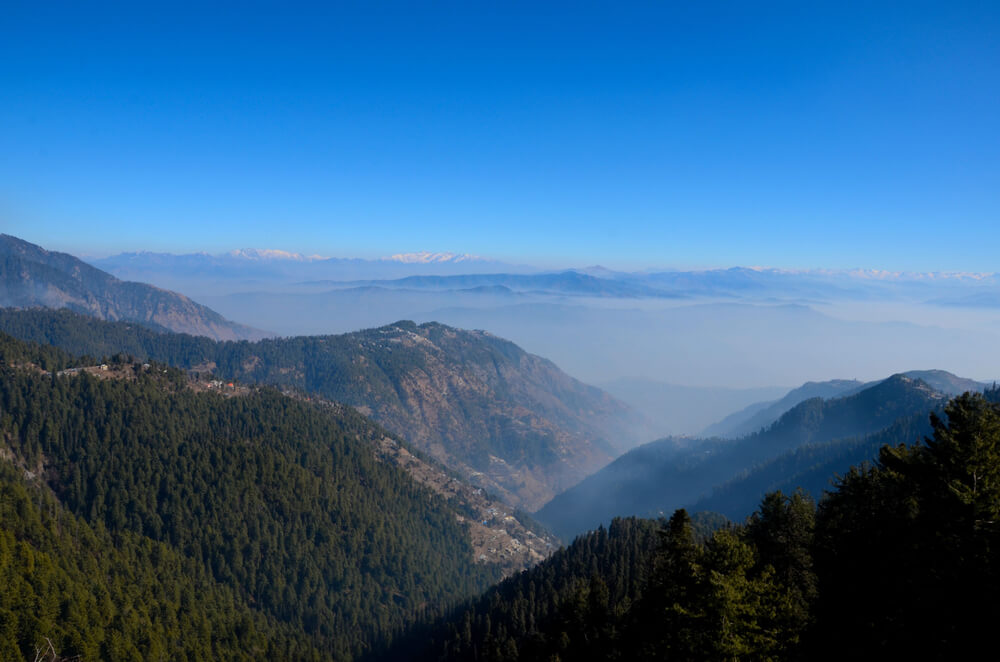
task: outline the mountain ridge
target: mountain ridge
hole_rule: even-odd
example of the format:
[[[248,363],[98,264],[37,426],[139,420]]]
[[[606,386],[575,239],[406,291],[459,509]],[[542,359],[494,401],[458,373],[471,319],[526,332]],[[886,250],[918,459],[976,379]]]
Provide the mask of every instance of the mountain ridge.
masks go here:
[[[121,280],[66,253],[54,252],[7,234],[0,234],[0,305],[23,308],[39,306],[49,308],[66,308],[107,320],[127,320],[161,329],[207,336],[218,340],[257,339],[267,337],[267,333],[228,320],[217,313],[181,294],[142,283]]]
[[[405,322],[348,334],[267,339],[256,342],[220,342],[178,334],[165,334],[84,317],[68,312],[0,311],[0,329],[22,339],[53,344],[74,353],[108,357],[121,352],[248,383],[267,383],[299,389],[354,407],[512,505],[529,509],[606,463],[638,439],[642,423],[638,414],[606,393],[569,377],[546,359],[529,354],[512,343],[482,331],[467,331],[438,324]]]
[[[705,428],[701,436],[708,437],[737,437],[755,432],[775,421],[783,414],[801,402],[814,397],[830,398],[845,394],[865,384],[856,380],[835,379],[822,382],[807,382],[796,388],[792,389],[781,398],[773,401],[754,403]]]
[[[777,420],[783,414],[801,402],[813,397],[821,397],[825,399],[846,396],[877,384],[880,380],[865,382],[856,380],[835,379],[821,382],[811,381],[791,390],[780,399],[755,403],[705,428],[700,437],[724,437],[733,438],[756,432]],[[960,377],[941,369],[905,371],[899,374],[924,381],[933,388],[947,395],[959,395],[967,391],[982,391],[989,383]]]
[[[630,451],[572,488],[556,496],[534,515],[563,538],[589,529],[616,516],[668,512],[696,501],[749,468],[811,443],[819,443],[875,433],[888,427],[901,418],[916,414],[925,415],[939,406],[948,398],[924,382],[899,373],[854,394],[828,400],[816,397],[799,403],[767,428],[736,440],[712,439],[699,441],[667,439],[650,442]]]

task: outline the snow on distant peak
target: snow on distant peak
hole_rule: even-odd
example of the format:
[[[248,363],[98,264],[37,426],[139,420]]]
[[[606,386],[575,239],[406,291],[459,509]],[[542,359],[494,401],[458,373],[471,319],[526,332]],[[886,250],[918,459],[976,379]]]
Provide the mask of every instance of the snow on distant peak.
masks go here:
[[[299,253],[295,253],[276,249],[257,249],[248,248],[230,251],[229,256],[240,259],[257,260],[287,260],[304,262],[325,259],[321,256],[317,255],[305,256]]]
[[[910,272],[890,271],[874,269],[857,269],[846,272],[850,276],[866,279],[883,280],[961,280],[984,281],[990,280],[997,274],[988,272]]]
[[[386,261],[391,261],[409,264],[454,263],[457,263],[482,260],[477,256],[466,254],[458,254],[446,252],[431,252],[424,251],[420,252],[395,254],[382,259]]]

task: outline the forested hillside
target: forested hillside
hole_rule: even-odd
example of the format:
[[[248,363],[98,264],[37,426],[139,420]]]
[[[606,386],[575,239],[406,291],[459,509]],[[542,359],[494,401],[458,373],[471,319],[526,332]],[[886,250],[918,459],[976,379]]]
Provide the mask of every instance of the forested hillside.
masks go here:
[[[100,524],[72,514],[50,493],[6,460],[0,461],[0,618],[0,660],[68,659],[129,661],[134,660],[237,660],[282,659],[321,660],[329,657],[313,638],[256,610],[237,591],[216,581],[202,564],[164,543],[130,532],[112,532]]]
[[[753,404],[739,411],[733,413],[706,428],[701,435],[706,438],[718,437],[733,438],[755,433],[777,421],[783,414],[802,402],[814,398],[828,399],[841,396],[864,387],[863,383],[856,380],[838,380],[820,382],[808,382],[790,391],[778,400]]]
[[[467,533],[444,498],[413,482],[399,467],[378,460],[366,442],[372,423],[348,409],[335,414],[265,388],[234,397],[191,391],[185,374],[153,365],[112,366],[115,377],[94,376],[83,371],[58,376],[40,367],[64,368],[75,360],[57,351],[0,337],[0,475],[4,492],[0,568],[12,590],[0,591],[0,643],[6,660],[16,648],[28,659],[47,636],[61,655],[84,655],[91,659],[321,658],[346,659],[391,636],[413,620],[435,614],[453,601],[483,588],[499,574],[493,567],[475,563]]]
[[[1000,391],[990,390],[986,395],[963,395],[948,404],[946,420],[932,416],[933,437],[909,446],[883,447],[876,465],[851,470],[818,506],[803,494],[769,493],[746,523],[698,536],[686,511],[678,509],[668,521],[614,520],[609,528],[593,531],[530,571],[510,579],[426,629],[420,630],[393,650],[390,659],[499,661],[504,660],[721,660],[973,659],[992,649],[993,627],[1000,610],[992,596],[1000,589],[999,541],[994,524],[1000,516]]]
[[[705,429],[701,435],[706,438],[717,437],[735,438],[754,433],[773,424],[785,413],[801,402],[817,397],[827,399],[843,397],[874,386],[877,382],[864,383],[856,380],[832,380],[823,382],[808,382],[792,390],[778,401],[757,403],[730,415]],[[989,384],[959,377],[944,370],[911,370],[900,374],[913,379],[922,381],[935,390],[949,396],[959,395],[967,391],[980,392]]]
[[[733,479],[714,488],[710,494],[694,502],[690,507],[692,511],[712,511],[738,521],[749,515],[755,506],[766,493],[776,491],[790,493],[800,489],[818,501],[826,491],[831,490],[837,477],[847,472],[851,466],[858,466],[875,460],[883,446],[895,446],[902,443],[911,443],[932,433],[926,412],[902,418],[883,430],[872,434],[805,445],[748,468]]]
[[[654,520],[615,519],[609,526],[580,537],[535,568],[508,579],[435,624],[418,628],[400,641],[386,653],[373,656],[373,660],[481,660],[550,659],[554,654],[566,659],[606,659],[614,632],[620,628],[617,618],[623,608],[637,601],[648,583],[657,546],[659,526]]]
[[[618,515],[654,515],[690,505],[707,496],[718,486],[741,478],[745,473],[794,451],[840,440],[855,440],[888,428],[902,418],[915,416],[923,417],[946,401],[946,397],[921,381],[901,375],[895,375],[853,395],[827,400],[815,398],[801,402],[768,428],[737,440],[693,440],[682,446],[670,439],[650,443],[633,450],[548,503],[537,514],[538,519],[564,538],[570,538]],[[739,493],[745,500],[726,505],[726,513],[744,514],[752,510],[763,491]],[[805,459],[806,465],[797,467],[799,472],[815,463]],[[898,439],[899,442],[912,442],[916,437]],[[850,467],[848,463],[840,465],[841,471]],[[780,477],[772,475],[771,481],[779,481]]]
[[[108,323],[63,311],[4,311],[0,311],[0,329],[22,339],[56,345],[78,355],[109,356],[123,352],[141,359],[152,358],[174,366],[209,371],[221,378],[296,387],[358,408],[390,429],[515,505],[534,509],[558,492],[604,464],[637,440],[638,415],[602,391],[572,379],[550,362],[523,351],[514,344],[481,331],[466,331],[432,323],[417,326],[410,321],[345,335],[300,337],[249,342],[219,342],[178,334],[157,333],[133,324]]]

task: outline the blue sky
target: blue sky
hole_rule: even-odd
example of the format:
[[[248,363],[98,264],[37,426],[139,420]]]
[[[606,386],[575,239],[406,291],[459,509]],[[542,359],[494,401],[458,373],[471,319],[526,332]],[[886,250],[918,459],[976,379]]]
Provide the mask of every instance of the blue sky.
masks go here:
[[[5,3],[0,33],[0,229],[51,248],[95,255],[135,250],[219,252],[242,246],[343,256],[373,256],[420,250],[467,252],[538,265],[860,267],[917,270],[997,270],[1000,241],[1000,14],[997,3],[482,3],[465,1],[425,3],[235,4],[129,3],[111,4]]]

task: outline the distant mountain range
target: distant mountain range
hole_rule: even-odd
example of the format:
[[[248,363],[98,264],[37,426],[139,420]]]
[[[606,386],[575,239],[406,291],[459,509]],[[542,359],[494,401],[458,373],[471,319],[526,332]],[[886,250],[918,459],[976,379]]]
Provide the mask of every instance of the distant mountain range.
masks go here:
[[[334,258],[270,249],[246,249],[223,255],[125,254],[92,261],[120,278],[143,281],[183,293],[230,319],[282,335],[342,333],[389,324],[402,319],[488,330],[553,361],[570,374],[593,384],[633,376],[676,384],[701,384],[733,388],[800,383],[816,375],[846,375],[865,380],[900,371],[930,358],[962,374],[984,378],[980,357],[997,345],[1000,329],[988,308],[966,309],[996,297],[1000,284],[997,274],[903,273],[863,270],[789,270],[749,267],[677,271],[622,271],[599,266],[547,271],[459,255],[401,254],[397,260]],[[698,426],[659,426],[665,432],[697,433],[726,414],[752,403],[735,402],[700,419]],[[964,308],[944,307],[944,302],[962,300]]]
[[[222,255],[215,256],[205,253],[198,253],[187,256],[175,256],[179,257],[190,257],[210,259],[217,258],[233,258],[237,260],[310,262],[338,262],[344,259],[315,255],[307,255],[276,249],[265,249],[246,248],[234,250]],[[448,252],[434,252],[422,251],[416,252],[395,254],[372,261],[393,262],[408,264],[443,264],[478,263],[501,264],[495,261],[469,254],[459,254]],[[125,253],[105,259],[112,263],[119,258],[126,258],[134,262],[149,256],[157,255],[162,257],[170,254],[140,253]]]
[[[684,440],[664,439],[638,447],[555,498],[536,513],[536,517],[562,537],[571,537],[620,515],[670,513],[676,508],[699,503],[729,482],[730,494],[725,503],[725,512],[743,516],[751,511],[765,490],[732,486],[759,468],[797,451],[808,451],[790,464],[786,456],[784,470],[768,474],[772,478],[791,478],[815,465],[823,465],[823,484],[857,461],[857,446],[844,449],[870,436],[882,433],[875,444],[870,438],[861,446],[875,451],[881,443],[910,443],[919,440],[929,413],[940,408],[960,385],[980,385],[941,371],[913,372],[926,376],[948,392],[940,390],[918,377],[899,374],[832,399],[814,397],[798,403],[763,430],[737,439]],[[768,481],[750,481],[752,488]]]
[[[394,254],[381,260],[413,264],[447,264],[470,263],[480,263],[495,262],[481,257],[468,254],[458,254],[447,252],[432,252],[423,251],[417,252]]]
[[[470,288],[504,286],[520,292],[548,292],[605,297],[700,298],[800,301],[869,300],[905,300],[964,306],[993,305],[1000,281],[996,274],[886,272],[874,270],[795,270],[749,267],[681,271],[677,270],[619,271],[596,266],[574,269],[550,270],[511,264],[467,254],[428,252],[402,253],[375,259],[328,257],[271,249],[241,249],[215,255],[205,253],[179,254],[133,252],[92,259],[90,263],[121,278],[139,280],[182,291],[203,291],[217,295],[256,291],[291,291],[288,287],[301,284],[341,288],[368,285],[397,289],[461,290]]]
[[[26,308],[39,306],[49,308],[66,308],[107,320],[127,320],[159,329],[201,335],[223,340],[258,339],[269,334],[231,321],[182,295],[141,283],[122,281],[68,254],[48,251],[33,244],[5,234],[0,236],[0,306]]]
[[[206,291],[216,293],[240,292],[252,288],[271,289],[305,281],[329,280],[342,281],[395,278],[418,274],[443,274],[498,272],[516,273],[535,270],[466,254],[421,252],[403,253],[375,259],[329,257],[297,253],[274,249],[240,249],[216,255],[206,253],[178,254],[146,252],[133,252],[91,259],[90,263],[119,277],[154,283],[160,286],[183,291]]]
[[[693,271],[623,272],[592,267],[535,274],[511,274],[505,273],[477,274],[473,282],[461,275],[436,279],[408,278],[373,283],[381,286],[439,290],[466,288],[472,282],[479,286],[504,285],[518,291],[543,291],[568,292],[576,295],[663,298],[711,298],[740,300],[813,302],[855,300],[905,300],[918,301],[933,300],[935,296],[946,295],[944,301],[952,303],[947,297],[966,296],[968,300],[962,305],[972,305],[981,298],[996,297],[1000,279],[996,274],[921,274],[815,270],[796,271],[739,267]]]
[[[323,285],[331,287],[381,287],[391,289],[405,289],[437,291],[465,291],[475,288],[504,288],[510,291],[531,294],[546,294],[625,298],[647,297],[660,298],[675,298],[681,295],[631,281],[602,278],[572,270],[553,273],[535,274],[471,274],[447,276],[413,276],[392,280],[361,281],[342,283],[327,281],[320,283],[305,283],[309,285]]]

